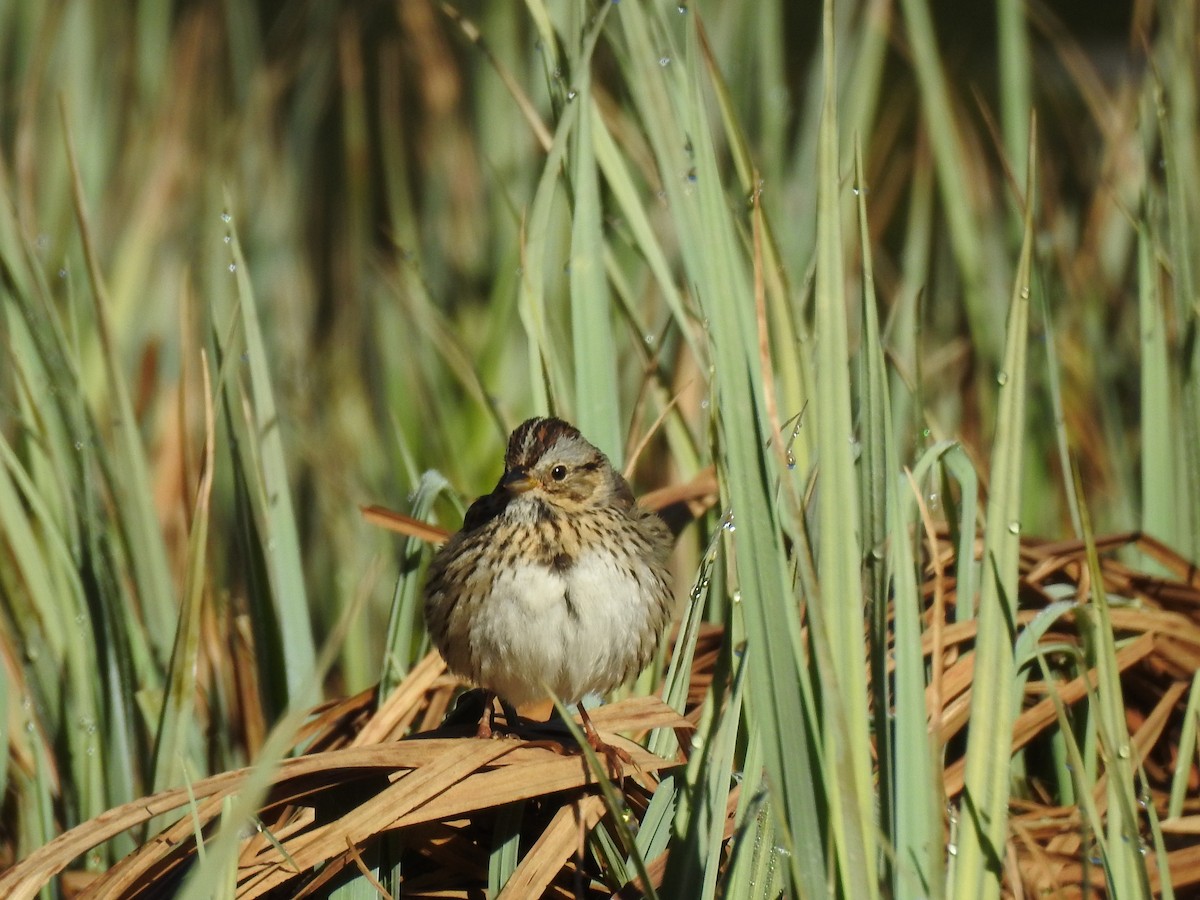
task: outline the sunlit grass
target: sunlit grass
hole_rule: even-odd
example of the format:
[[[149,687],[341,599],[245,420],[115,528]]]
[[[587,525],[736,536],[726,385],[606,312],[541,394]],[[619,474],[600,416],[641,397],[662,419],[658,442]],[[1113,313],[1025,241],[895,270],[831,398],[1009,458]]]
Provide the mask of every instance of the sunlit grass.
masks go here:
[[[1143,530],[1182,556],[1144,539],[1120,559],[1188,586],[1178,559],[1200,557],[1200,347],[1195,335],[1200,179],[1195,10],[1168,2],[1141,5],[1115,72],[1045,11],[998,3],[995,53],[952,54],[925,0],[827,4],[823,17],[774,1],[735,14],[715,3],[535,3],[459,8],[416,2],[368,12],[232,3],[189,7],[13,4],[0,18],[9,66],[0,87],[0,298],[6,363],[0,373],[0,867],[110,808],[205,776],[259,763],[189,886],[199,896],[209,874],[232,880],[242,820],[256,809],[312,704],[380,684],[379,711],[429,650],[418,610],[425,549],[364,522],[358,507],[377,502],[453,530],[466,502],[495,482],[508,429],[528,415],[549,411],[573,420],[647,491],[716,471],[717,495],[700,497],[675,554],[680,637],[641,684],[699,723],[689,764],[664,777],[634,833],[601,819],[586,851],[610,887],[651,877],[662,896],[984,896],[1082,880],[1013,837],[1010,801],[1076,804],[1112,889],[1136,896],[1165,881],[1172,821],[1197,810],[1180,774],[1163,788],[1149,736],[1127,715],[1130,657],[1161,624],[1122,616],[1143,607],[1198,625],[1119,575],[1105,533]],[[1186,641],[1155,660],[1183,758],[1194,758],[1196,695],[1178,669],[1196,650]],[[496,824],[485,881],[497,890],[521,868],[520,807]],[[132,832],[104,841],[73,867],[102,872],[150,835]],[[717,660],[692,665],[704,622],[725,628]],[[1045,699],[1055,704],[1035,742],[1020,730]],[[677,733],[659,728],[650,749],[673,754]],[[1033,536],[1085,542],[1046,550]]]

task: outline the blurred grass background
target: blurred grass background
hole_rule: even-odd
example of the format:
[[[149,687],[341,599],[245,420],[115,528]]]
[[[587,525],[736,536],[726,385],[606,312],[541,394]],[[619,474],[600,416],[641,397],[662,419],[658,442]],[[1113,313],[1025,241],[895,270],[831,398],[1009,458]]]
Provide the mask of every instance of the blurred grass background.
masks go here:
[[[423,548],[363,523],[358,505],[381,502],[456,528],[463,504],[495,481],[508,428],[547,410],[572,419],[647,491],[718,466],[719,507],[683,534],[676,557],[681,598],[723,522],[728,527],[704,614],[748,642],[744,723],[736,759],[767,765],[791,891],[874,897],[880,884],[942,886],[941,812],[901,829],[888,766],[908,763],[876,746],[887,616],[871,616],[913,579],[920,548],[896,539],[916,518],[896,477],[931,451],[954,461],[920,467],[919,498],[932,518],[975,535],[975,484],[1005,516],[987,530],[1053,536],[1144,529],[1191,559],[1200,558],[1200,394],[1196,3],[1175,1],[1053,5],[1005,0],[967,16],[957,4],[880,0],[818,4],[618,3],[130,3],[61,2],[0,5],[0,267],[5,365],[0,366],[0,609],[1,863],[20,857],[61,831],[142,793],[250,762],[283,713],[401,677],[426,646],[416,612]],[[927,835],[921,864],[880,850],[901,831]],[[99,870],[137,844],[122,837],[85,860]],[[923,724],[921,659],[916,659],[907,715]],[[995,601],[1015,574],[1015,557],[996,571]],[[800,635],[801,605],[815,620],[817,647]],[[1006,756],[977,777],[1006,781]],[[1008,693],[1011,664],[990,690]]]

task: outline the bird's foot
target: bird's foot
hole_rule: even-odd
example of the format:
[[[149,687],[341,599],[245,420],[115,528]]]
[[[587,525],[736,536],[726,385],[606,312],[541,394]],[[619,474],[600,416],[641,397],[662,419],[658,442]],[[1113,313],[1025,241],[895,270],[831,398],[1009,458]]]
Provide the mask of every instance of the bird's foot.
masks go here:
[[[602,755],[606,762],[609,775],[614,781],[623,778],[626,766],[637,766],[632,757],[626,750],[603,740],[591,721],[584,707],[580,704],[578,708],[584,729],[587,742],[597,755]]]

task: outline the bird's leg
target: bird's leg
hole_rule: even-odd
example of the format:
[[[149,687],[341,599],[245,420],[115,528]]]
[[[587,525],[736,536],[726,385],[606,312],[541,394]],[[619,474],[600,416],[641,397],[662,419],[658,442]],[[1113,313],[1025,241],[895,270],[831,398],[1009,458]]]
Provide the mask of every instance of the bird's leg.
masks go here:
[[[505,716],[506,730],[511,734],[515,734],[520,718],[516,708],[502,698],[498,697],[499,702]]]
[[[605,742],[596,730],[590,719],[584,706],[580,702],[578,709],[587,741],[595,752],[604,756],[611,776],[615,779],[623,774],[624,764],[635,765],[630,753],[621,748]]]
[[[484,707],[478,726],[476,734],[476,738],[489,739],[493,736],[494,714],[494,700],[496,695],[490,691],[484,690],[484,696],[485,700]]]

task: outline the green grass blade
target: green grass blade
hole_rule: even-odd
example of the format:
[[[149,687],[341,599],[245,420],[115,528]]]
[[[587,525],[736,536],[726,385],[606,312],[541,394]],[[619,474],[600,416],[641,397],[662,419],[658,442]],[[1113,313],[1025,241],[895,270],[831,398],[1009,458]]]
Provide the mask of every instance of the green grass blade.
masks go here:
[[[824,749],[826,760],[838,760],[839,782],[827,795],[831,827],[838,853],[838,870],[845,895],[862,898],[877,896],[871,757],[869,744],[864,631],[861,541],[851,417],[848,332],[844,280],[835,52],[832,2],[824,4],[824,101],[819,136],[817,206],[817,261],[815,295],[817,389],[814,406],[819,466],[818,515],[818,553],[821,603],[833,670],[822,674],[821,701],[825,720]],[[869,383],[860,388],[869,395],[864,416],[882,416],[882,399]]]
[[[1116,655],[1115,637],[1107,595],[1089,515],[1076,472],[1075,477],[1090,576],[1091,602],[1079,608],[1080,627],[1089,659],[1098,675],[1094,694],[1090,695],[1104,751],[1106,782],[1106,814],[1105,823],[1109,849],[1108,866],[1109,887],[1114,896],[1133,898],[1151,896],[1146,870],[1146,861],[1141,852],[1140,826],[1132,756],[1135,752],[1126,719],[1126,707]]]
[[[1009,774],[1012,725],[1015,715],[1012,685],[1014,673],[1013,645],[1017,634],[1016,621],[1021,483],[1026,391],[1026,364],[1033,236],[1034,174],[1031,151],[1030,177],[1026,192],[1024,236],[1012,294],[1003,363],[999,375],[999,407],[991,464],[991,487],[985,528],[974,675],[971,702],[971,721],[988,725],[968,733],[964,793],[959,812],[961,827],[953,890],[959,900],[998,898],[1008,827]]]
[[[397,583],[388,620],[387,635],[379,680],[378,702],[382,704],[411,668],[416,651],[413,638],[414,626],[422,619],[422,584],[420,559],[428,544],[411,536],[405,540],[401,558],[404,562],[404,568]],[[430,471],[422,475],[414,495],[410,515],[421,521],[427,520],[438,497],[450,487],[441,473]]]
[[[261,453],[256,465],[242,465],[262,481],[255,512],[278,633],[287,704],[296,708],[314,705],[322,690],[315,678],[315,650],[296,517],[293,505],[281,425],[253,288],[236,229],[229,221],[234,278],[250,376],[248,422],[252,443]],[[231,199],[226,195],[226,209],[232,209]]]
[[[575,371],[574,412],[576,424],[610,459],[616,467],[623,468],[624,432],[620,419],[620,394],[617,375],[618,354],[613,329],[612,308],[605,269],[600,184],[593,135],[595,120],[590,74],[591,54],[595,41],[594,35],[588,42],[578,66],[573,103],[582,107],[574,137],[572,166],[574,197],[572,220],[570,267],[571,323]]]
[[[974,168],[960,133],[962,117],[955,113],[951,100],[950,91],[937,47],[934,25],[927,0],[900,0],[899,5],[912,47],[912,57],[924,107],[924,122],[930,137],[942,204],[948,221],[948,237],[964,282],[964,296],[974,344],[989,359],[1000,359],[997,335],[1001,333],[996,303],[988,303],[984,269],[985,253],[976,221],[975,191],[969,177]]]
[[[1167,326],[1158,285],[1159,275],[1153,238],[1148,221],[1143,223],[1138,232],[1138,295],[1140,351],[1140,402],[1142,437],[1141,472],[1141,528],[1172,547],[1182,548],[1187,526],[1187,504],[1180,502],[1181,473],[1177,457],[1180,409],[1172,400],[1176,391],[1170,375],[1170,355],[1167,344]],[[1147,220],[1153,219],[1153,209],[1147,209]]]

